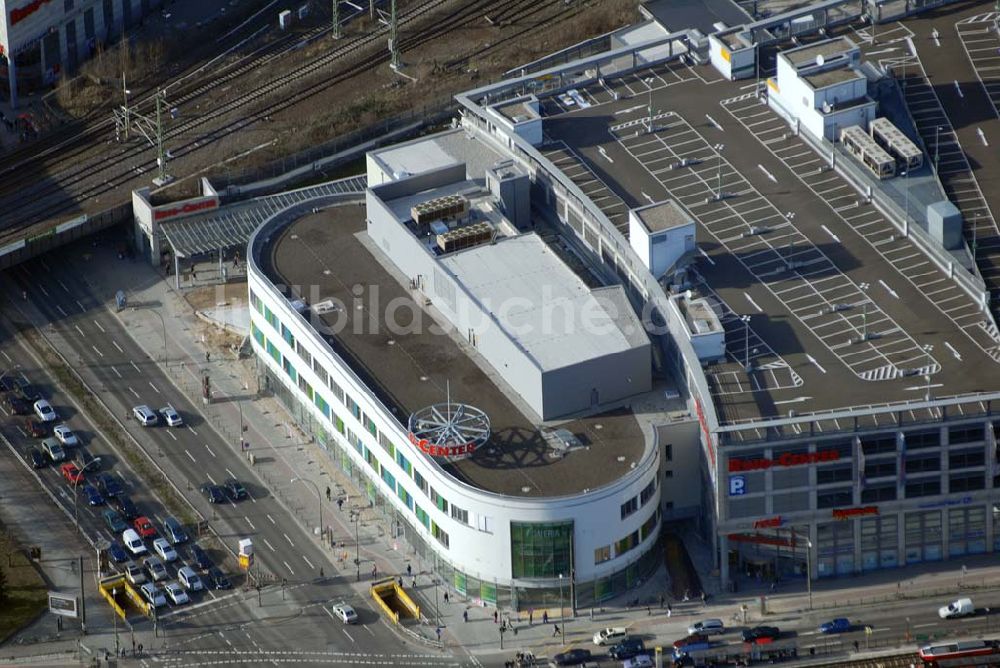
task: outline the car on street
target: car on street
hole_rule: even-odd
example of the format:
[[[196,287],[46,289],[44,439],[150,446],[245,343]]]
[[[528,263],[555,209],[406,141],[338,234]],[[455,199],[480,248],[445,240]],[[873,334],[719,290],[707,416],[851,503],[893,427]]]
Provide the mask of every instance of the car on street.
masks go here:
[[[939,607],[938,614],[941,619],[950,619],[975,614],[975,606],[970,598],[962,598],[954,601],[945,606]]]
[[[224,482],[227,493],[233,501],[238,501],[247,498],[248,494],[244,486],[239,481],[234,478],[229,478]]]
[[[118,479],[110,473],[100,473],[96,478],[97,485],[102,493],[107,497],[116,497],[124,493],[124,489]]]
[[[177,582],[168,582],[165,586],[167,596],[173,605],[180,605],[188,603],[190,599],[184,588]]]
[[[34,419],[29,419],[25,421],[25,430],[32,438],[45,438],[48,434],[48,430],[46,424]]]
[[[153,542],[153,550],[166,562],[172,562],[178,559],[178,554],[174,548],[167,539],[161,537],[155,539]]]
[[[548,664],[555,667],[568,666],[573,666],[583,664],[591,659],[591,651],[587,649],[577,648],[555,654]]]
[[[118,512],[112,509],[107,509],[102,514],[105,524],[113,533],[117,534],[123,532],[128,529],[128,525]]]
[[[226,497],[224,491],[219,485],[207,484],[202,486],[201,491],[206,497],[209,503],[218,504],[226,502]]]
[[[621,661],[632,658],[645,652],[644,641],[640,638],[631,637],[624,640],[611,647],[609,651],[609,656],[613,659]]]
[[[43,422],[53,422],[58,419],[58,415],[55,410],[47,400],[40,399],[34,402],[33,407],[35,415]]]
[[[723,622],[719,619],[713,618],[698,621],[688,627],[687,630],[689,634],[719,635],[725,633],[725,628]]]
[[[88,505],[95,506],[104,505],[105,500],[96,487],[91,484],[86,484],[83,488],[84,495],[87,499]]]
[[[178,427],[183,426],[183,421],[181,417],[175,409],[170,404],[160,409],[160,414],[163,418],[166,424],[171,427]]]
[[[5,403],[10,412],[14,415],[28,415],[32,411],[31,403],[15,395],[11,395],[6,398]]]
[[[122,532],[122,541],[127,550],[134,556],[146,554],[147,550],[142,540],[137,532],[134,529],[128,528]]]
[[[142,566],[133,561],[129,561],[124,568],[126,579],[134,585],[139,585],[146,582],[147,578]]]
[[[41,447],[43,452],[49,457],[52,462],[60,462],[66,460],[66,455],[64,450],[60,443],[55,438],[47,438],[42,441]]]
[[[177,571],[178,580],[184,587],[192,591],[199,591],[204,589],[204,584],[198,574],[189,566],[185,565],[181,567]]]
[[[28,459],[33,469],[40,469],[46,467],[51,461],[37,448],[32,447],[28,451]]]
[[[151,582],[147,582],[141,586],[140,591],[147,602],[157,608],[166,605],[166,600],[162,588],[157,586]]]
[[[743,642],[750,643],[757,643],[763,641],[772,641],[780,637],[781,632],[778,627],[770,626],[756,626],[742,631],[741,636]]]
[[[192,544],[188,550],[189,560],[195,567],[201,570],[206,570],[211,568],[213,564],[206,551],[200,546],[196,544]]]
[[[167,579],[169,576],[166,566],[160,558],[155,556],[149,556],[144,560],[143,565],[146,572],[150,579],[154,582]]]
[[[134,520],[133,525],[136,532],[143,538],[148,538],[156,536],[156,529],[147,516],[140,516]]]
[[[133,521],[139,517],[140,513],[138,508],[128,495],[124,494],[120,494],[111,498],[111,504],[119,511],[126,521]]]
[[[673,648],[682,648],[691,645],[698,645],[710,643],[708,636],[703,634],[691,634],[683,638],[677,640],[673,642]]]
[[[116,563],[122,563],[129,560],[129,555],[123,546],[116,541],[111,541],[107,550],[109,558]]]
[[[647,654],[641,654],[623,662],[622,668],[654,668],[655,664],[652,658]]]
[[[353,607],[345,603],[332,605],[331,610],[332,614],[345,624],[356,624],[358,621],[358,615]]]
[[[189,539],[186,533],[185,533],[181,524],[177,519],[171,516],[164,519],[163,524],[164,532],[173,544],[177,544],[185,542]]]
[[[850,631],[852,627],[851,622],[846,618],[836,618],[823,623],[819,627],[819,632],[825,634],[833,634],[846,633]]]
[[[61,465],[60,470],[62,477],[70,484],[77,485],[84,479],[84,475],[74,463],[70,462]]]
[[[79,445],[79,440],[77,436],[67,424],[59,424],[53,428],[53,434],[60,442],[62,444],[69,447]]]
[[[211,589],[222,590],[230,589],[233,586],[227,576],[216,566],[212,566],[208,569],[206,581]]]
[[[139,405],[132,408],[133,415],[140,425],[146,427],[155,426],[158,422],[158,415],[147,405]]]

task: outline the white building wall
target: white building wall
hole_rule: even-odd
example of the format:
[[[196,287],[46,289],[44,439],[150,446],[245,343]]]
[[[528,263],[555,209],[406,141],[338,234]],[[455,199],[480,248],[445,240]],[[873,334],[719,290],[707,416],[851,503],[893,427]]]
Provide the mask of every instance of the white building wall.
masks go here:
[[[470,512],[470,527],[439,511],[396,462],[390,460],[389,453],[306,364],[257,309],[251,307],[251,322],[266,338],[328,404],[332,410],[391,473],[435,523],[449,534],[450,548],[440,545],[395,492],[390,494],[384,480],[376,480],[382,494],[390,499],[405,520],[448,562],[466,572],[509,585],[511,578],[510,522],[538,522],[573,521],[575,529],[574,548],[578,582],[609,575],[642,556],[659,531],[653,531],[640,545],[600,565],[594,564],[594,551],[634,533],[657,510],[660,489],[636,512],[622,520],[620,506],[658,478],[658,447],[650,448],[634,470],[604,488],[568,497],[530,498],[510,497],[483,491],[456,480],[441,469],[435,461],[417,450],[409,441],[403,427],[328,346],[282,296],[273,297],[270,282],[251,268],[248,274],[249,289],[280,321],[328,374],[406,457],[413,468],[448,502]],[[375,471],[314,404],[313,415],[350,456],[355,466],[374,479]],[[274,371],[305,404],[309,400],[253,336],[252,344],[258,357]],[[492,518],[492,534],[476,529],[474,516]]]

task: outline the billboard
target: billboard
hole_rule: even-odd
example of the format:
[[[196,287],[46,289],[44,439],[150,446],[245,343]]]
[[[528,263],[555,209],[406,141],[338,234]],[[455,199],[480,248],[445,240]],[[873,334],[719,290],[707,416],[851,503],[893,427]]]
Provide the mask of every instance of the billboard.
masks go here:
[[[72,595],[59,593],[50,591],[48,594],[48,601],[49,611],[54,614],[74,618],[78,618],[78,599]]]

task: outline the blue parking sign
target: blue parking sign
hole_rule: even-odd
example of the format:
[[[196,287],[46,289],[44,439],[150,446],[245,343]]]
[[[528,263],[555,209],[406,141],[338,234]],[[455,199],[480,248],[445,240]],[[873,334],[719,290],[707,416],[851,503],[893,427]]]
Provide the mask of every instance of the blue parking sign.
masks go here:
[[[735,475],[729,477],[729,496],[740,496],[746,494],[746,483],[745,476],[739,475]]]

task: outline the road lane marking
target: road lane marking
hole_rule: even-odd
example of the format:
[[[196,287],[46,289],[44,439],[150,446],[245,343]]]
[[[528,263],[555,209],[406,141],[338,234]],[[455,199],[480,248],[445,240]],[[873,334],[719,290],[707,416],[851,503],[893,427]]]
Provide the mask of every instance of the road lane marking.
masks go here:
[[[205,447],[214,459],[216,456],[213,450],[206,444]]]
[[[79,300],[75,300],[75,301],[80,309],[81,309],[81,312],[86,312],[86,308],[84,306]]]
[[[130,363],[136,371],[136,372],[141,373],[141,371],[134,361],[130,361]]]
[[[256,531],[256,528],[252,522],[246,515],[244,518],[247,522],[251,528],[252,530]]]
[[[348,633],[346,629],[341,628],[341,629],[348,638],[353,642],[355,642],[352,636]]]
[[[128,388],[137,399],[141,398],[140,397],[140,396],[130,385],[129,388]]]
[[[148,383],[153,390],[157,393],[161,393],[160,392],[156,386],[151,382],[153,381],[148,381]]]
[[[943,344],[950,350],[954,357],[960,361],[962,360],[962,355],[947,341]]]
[[[892,289],[889,286],[883,279],[879,279],[879,282],[886,291],[895,298],[898,299],[899,295]]]
[[[763,310],[750,296],[750,295],[745,293],[746,298],[755,309],[759,312],[763,312]]]
[[[196,463],[196,461],[192,454],[188,451],[190,450],[185,449],[185,453],[193,463]]]
[[[286,539],[290,545],[290,546],[294,547],[294,544],[290,537],[286,534],[288,533],[283,533],[283,535]]]
[[[263,541],[271,551],[275,551],[275,549],[266,538],[262,538]]]
[[[824,374],[826,373],[826,370],[821,366],[817,360],[810,355],[806,355],[808,361],[816,367],[820,371]]]
[[[198,435],[196,431],[190,426],[188,424],[187,428],[190,432],[196,436]]]
[[[102,333],[106,333],[106,332],[103,327],[102,327],[98,321],[95,320],[93,321],[95,325]]]
[[[705,250],[699,247],[698,249],[700,253],[710,264],[714,266],[716,264],[714,260],[705,252]]]
[[[295,574],[294,570],[291,567],[287,562],[288,561],[283,561],[283,563],[293,577]]]
[[[81,336],[81,337],[85,337],[85,335],[83,331],[77,323],[76,325],[74,325],[75,328]]]
[[[821,228],[832,238],[837,242],[840,243],[840,238],[834,233],[825,225],[821,225]]]
[[[70,293],[70,291],[67,287],[60,279],[56,279],[58,284],[62,287],[65,292]]]
[[[12,362],[12,358],[8,355],[6,351],[3,351],[3,355],[8,362]]]
[[[176,442],[178,440],[176,436],[170,431],[165,432]]]
[[[765,168],[762,164],[758,163],[758,167],[765,175],[770,180],[775,183],[777,183],[776,177]]]
[[[110,366],[111,370],[119,377],[117,378],[122,378],[122,376],[120,372],[113,366]]]
[[[912,627],[916,629],[919,628],[925,628],[930,627],[937,626],[937,623],[931,622],[930,623],[918,624],[917,624]]]
[[[62,307],[58,304],[55,305],[56,308],[60,313],[63,317],[68,317],[68,315]]]
[[[235,475],[230,469],[226,468],[225,469],[225,470],[230,477],[235,479],[236,477]]]
[[[720,131],[724,131],[723,127],[716,121],[713,117],[706,113],[705,116],[708,121],[716,128]]]
[[[269,515],[271,514],[267,514],[266,516],[270,521],[272,524],[276,524],[275,520]]]
[[[38,287],[45,296],[48,297],[50,296],[48,292],[45,289],[43,285],[39,284]]]
[[[304,555],[303,554],[303,558],[307,564],[308,564],[311,569],[315,570],[315,567],[308,558]]]
[[[983,131],[981,128],[977,128],[977,133],[980,138],[980,139],[984,146],[989,146],[989,144]]]
[[[103,353],[95,346],[97,345],[92,345],[92,349],[102,358],[104,357]]]
[[[118,345],[116,341],[112,340],[112,343],[119,353],[124,354],[124,350]]]
[[[214,480],[210,474],[206,474],[206,475],[208,479],[213,485],[217,485],[216,481]]]

